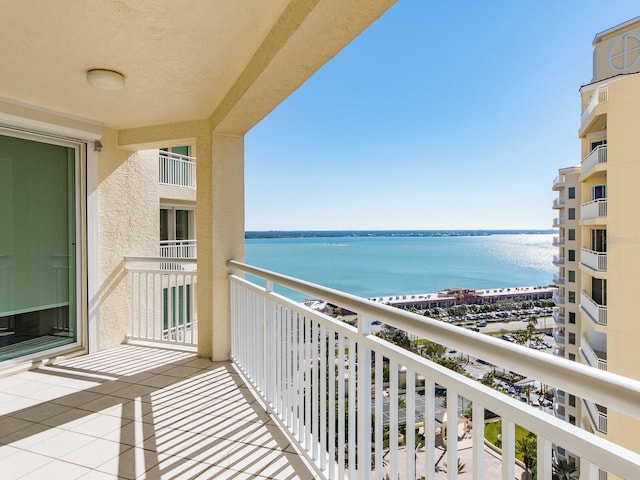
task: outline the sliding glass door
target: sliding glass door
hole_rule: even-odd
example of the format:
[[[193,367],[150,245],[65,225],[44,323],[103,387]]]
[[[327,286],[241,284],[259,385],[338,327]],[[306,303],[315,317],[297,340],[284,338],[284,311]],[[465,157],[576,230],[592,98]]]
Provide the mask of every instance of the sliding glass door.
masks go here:
[[[2,221],[0,227],[0,361],[31,354],[77,341],[77,311],[76,266],[77,262],[76,241],[76,180],[80,151],[79,146],[25,136],[19,137],[0,134],[0,209]]]

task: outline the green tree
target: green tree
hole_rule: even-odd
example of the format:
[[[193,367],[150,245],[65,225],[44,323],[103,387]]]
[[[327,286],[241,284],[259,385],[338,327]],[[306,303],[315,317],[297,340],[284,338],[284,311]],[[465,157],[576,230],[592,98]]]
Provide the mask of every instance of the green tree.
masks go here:
[[[529,479],[531,479],[534,466],[535,466],[537,457],[537,440],[535,434],[529,432],[529,435],[518,440],[515,444],[515,451],[523,458],[523,462],[525,466],[525,471]]]
[[[559,460],[553,464],[553,476],[554,480],[571,480],[577,478],[578,474],[576,465],[567,461],[563,459],[564,460]]]
[[[535,333],[537,327],[538,321],[538,317],[536,316],[531,316],[527,324],[526,329],[526,335],[528,342],[529,346],[531,346],[531,340],[533,337]]]

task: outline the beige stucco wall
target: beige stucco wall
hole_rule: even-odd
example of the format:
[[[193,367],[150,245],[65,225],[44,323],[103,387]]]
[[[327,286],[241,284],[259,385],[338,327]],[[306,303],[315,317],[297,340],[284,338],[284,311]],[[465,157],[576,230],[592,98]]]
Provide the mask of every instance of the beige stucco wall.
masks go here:
[[[620,29],[597,38],[594,46],[593,61],[593,82],[624,73],[631,73],[640,71],[640,52],[631,52],[627,58],[630,68],[623,68],[623,57],[617,57],[615,56],[623,52],[625,36],[629,50],[640,45],[640,20]]]
[[[122,343],[130,321],[130,285],[126,275],[124,257],[129,256],[157,255],[159,239],[158,190],[157,171],[157,152],[152,150],[134,152],[116,148],[116,132],[106,129],[102,138],[103,149],[99,156],[99,311],[98,342],[100,350]]]

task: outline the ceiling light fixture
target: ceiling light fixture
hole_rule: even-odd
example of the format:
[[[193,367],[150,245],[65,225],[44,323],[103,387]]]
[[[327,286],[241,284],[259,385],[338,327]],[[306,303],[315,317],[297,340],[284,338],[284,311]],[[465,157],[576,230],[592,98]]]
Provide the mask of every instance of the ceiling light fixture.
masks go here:
[[[88,71],[87,70],[86,79],[89,84],[97,88],[108,90],[119,90],[123,88],[125,84],[125,77],[120,73],[115,71],[103,69],[93,69]]]

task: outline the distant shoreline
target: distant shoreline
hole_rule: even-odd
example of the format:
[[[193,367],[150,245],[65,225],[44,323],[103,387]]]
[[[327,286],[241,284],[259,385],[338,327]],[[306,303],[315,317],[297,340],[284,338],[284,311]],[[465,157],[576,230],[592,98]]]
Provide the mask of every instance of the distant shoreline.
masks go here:
[[[274,239],[297,238],[319,238],[362,237],[457,237],[502,235],[549,234],[557,233],[557,230],[550,229],[538,230],[523,230],[518,229],[514,230],[337,230],[333,231],[315,230],[287,231],[276,230],[270,231],[245,231],[245,239]]]

